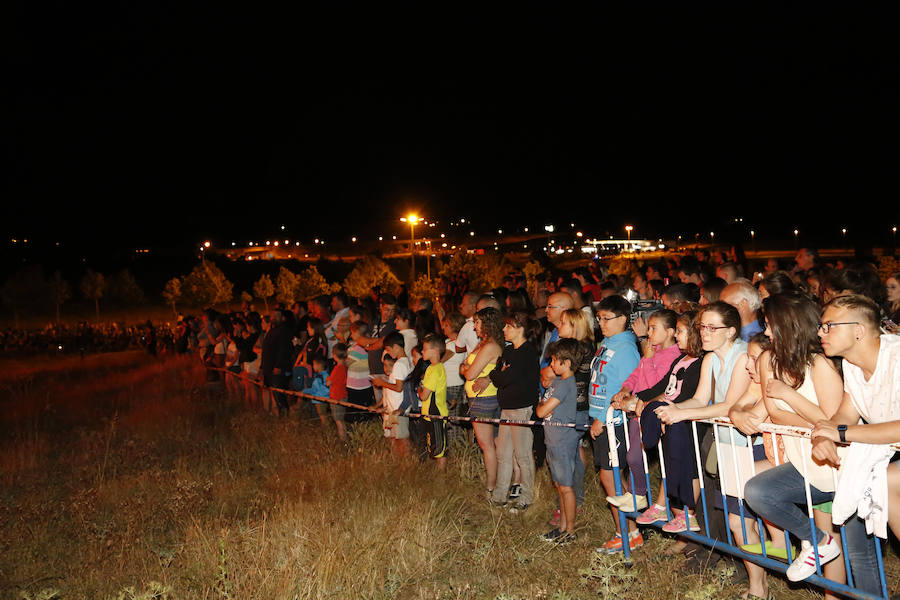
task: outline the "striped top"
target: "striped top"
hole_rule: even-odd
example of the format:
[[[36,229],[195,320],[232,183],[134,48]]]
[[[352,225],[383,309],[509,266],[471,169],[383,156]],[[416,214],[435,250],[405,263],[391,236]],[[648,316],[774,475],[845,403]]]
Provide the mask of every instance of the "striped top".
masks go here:
[[[368,353],[360,344],[355,344],[348,349],[347,378],[346,387],[350,389],[360,390],[369,388],[371,385],[368,357]]]

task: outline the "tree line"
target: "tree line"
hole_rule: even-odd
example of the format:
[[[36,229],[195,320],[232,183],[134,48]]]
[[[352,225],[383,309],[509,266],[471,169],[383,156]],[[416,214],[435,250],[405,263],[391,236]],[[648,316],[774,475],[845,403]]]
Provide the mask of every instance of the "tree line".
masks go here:
[[[267,312],[273,303],[289,305],[343,289],[349,296],[361,298],[370,294],[372,290],[393,290],[402,283],[386,262],[375,256],[367,256],[358,260],[342,282],[328,282],[314,264],[295,272],[281,265],[275,275],[263,274],[248,289],[236,293],[234,285],[212,260],[202,260],[187,274],[170,278],[157,294],[146,294],[131,271],[127,269],[105,274],[88,268],[74,285],[64,278],[59,270],[48,274],[41,265],[26,266],[10,276],[0,289],[0,298],[17,325],[22,314],[54,314],[59,323],[63,305],[78,297],[93,304],[95,317],[100,320],[102,306],[109,302],[126,307],[135,307],[154,301],[163,301],[177,317],[180,311],[225,306],[234,301],[260,301]],[[472,289],[490,289],[497,286],[512,267],[508,257],[494,253],[475,254],[462,249],[445,261],[438,260],[434,270],[435,278],[421,275],[408,287],[411,298],[434,297],[439,291],[438,278],[451,273],[465,272]],[[526,266],[525,273],[529,280],[546,268],[533,261]]]

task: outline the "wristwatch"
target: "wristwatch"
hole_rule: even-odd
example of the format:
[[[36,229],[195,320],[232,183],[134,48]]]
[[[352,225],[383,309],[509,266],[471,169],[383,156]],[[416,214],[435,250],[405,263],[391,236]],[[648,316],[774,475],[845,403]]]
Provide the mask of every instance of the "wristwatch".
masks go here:
[[[837,429],[841,443],[847,443],[846,436],[846,432],[849,426],[845,424],[838,424]]]

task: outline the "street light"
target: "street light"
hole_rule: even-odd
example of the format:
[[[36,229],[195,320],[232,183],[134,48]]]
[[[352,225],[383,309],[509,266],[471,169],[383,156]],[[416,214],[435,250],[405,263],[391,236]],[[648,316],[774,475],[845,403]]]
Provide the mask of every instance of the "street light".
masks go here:
[[[631,233],[634,227],[630,225],[626,225],[625,228],[626,234],[627,232],[627,238],[629,242],[631,238]]]
[[[415,242],[414,237],[414,229],[415,225],[420,219],[416,215],[412,214],[405,217],[401,217],[401,222],[406,222],[410,223],[411,235],[410,251],[411,257],[411,280],[415,282],[414,246]]]

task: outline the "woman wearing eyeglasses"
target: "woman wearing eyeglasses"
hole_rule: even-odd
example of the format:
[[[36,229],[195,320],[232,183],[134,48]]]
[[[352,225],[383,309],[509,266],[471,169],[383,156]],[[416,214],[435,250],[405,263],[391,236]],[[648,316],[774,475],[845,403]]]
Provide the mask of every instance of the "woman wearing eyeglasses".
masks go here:
[[[702,347],[706,353],[702,362],[700,379],[694,397],[681,403],[660,407],[654,410],[661,422],[668,425],[686,420],[705,419],[728,416],[729,411],[746,392],[751,382],[747,367],[747,344],[739,337],[742,327],[740,315],[735,307],[722,301],[716,301],[703,307],[698,314],[695,325],[699,331]],[[740,506],[736,497],[743,482],[739,481],[732,467],[734,456],[746,461],[747,451],[739,449],[753,443],[753,460],[765,460],[765,452],[761,436],[755,444],[734,429],[719,425],[719,443],[716,448],[719,458],[716,468],[721,468],[720,480],[727,497],[723,507],[721,495],[714,495],[713,500],[717,507],[727,510],[729,526],[738,544],[760,544],[759,534],[754,517],[746,510],[742,520]],[[768,591],[765,569],[745,559],[744,563],[749,579],[749,587],[745,599],[766,598]],[[749,465],[740,471],[743,477],[748,477]]]

